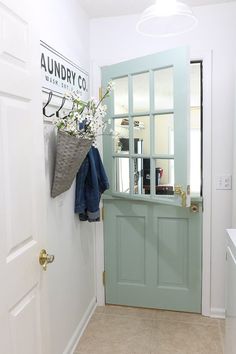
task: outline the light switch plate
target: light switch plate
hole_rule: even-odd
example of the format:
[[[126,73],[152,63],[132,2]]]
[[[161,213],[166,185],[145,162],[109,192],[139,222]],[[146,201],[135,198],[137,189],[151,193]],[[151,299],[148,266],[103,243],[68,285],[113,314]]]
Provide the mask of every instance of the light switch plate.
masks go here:
[[[217,176],[216,179],[216,189],[219,190],[231,190],[232,188],[232,176],[230,175],[224,175],[222,176]]]

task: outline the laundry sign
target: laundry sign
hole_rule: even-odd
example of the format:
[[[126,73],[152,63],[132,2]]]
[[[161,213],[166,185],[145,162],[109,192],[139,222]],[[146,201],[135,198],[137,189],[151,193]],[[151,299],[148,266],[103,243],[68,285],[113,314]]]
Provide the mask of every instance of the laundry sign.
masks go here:
[[[86,101],[88,100],[89,78],[88,73],[70,60],[42,41],[40,41],[41,51],[41,63],[42,85],[43,91],[47,92],[50,91],[62,97],[64,94],[72,91],[81,97],[82,100]]]

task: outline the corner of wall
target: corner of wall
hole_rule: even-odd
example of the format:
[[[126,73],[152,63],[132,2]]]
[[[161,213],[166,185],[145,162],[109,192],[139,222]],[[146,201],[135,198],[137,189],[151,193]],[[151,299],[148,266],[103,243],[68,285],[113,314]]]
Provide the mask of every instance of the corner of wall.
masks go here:
[[[214,318],[225,319],[225,309],[223,308],[211,308],[210,317]]]
[[[74,352],[78,344],[80,339],[84,332],[87,326],[89,321],[93,314],[96,308],[96,298],[93,298],[87,309],[84,314],[84,315],[78,325],[63,353],[64,354],[74,354]]]

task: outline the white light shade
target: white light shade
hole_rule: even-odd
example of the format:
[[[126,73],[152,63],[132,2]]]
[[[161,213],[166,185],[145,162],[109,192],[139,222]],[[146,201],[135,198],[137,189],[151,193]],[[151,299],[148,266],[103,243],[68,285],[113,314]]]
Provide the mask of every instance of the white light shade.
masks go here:
[[[143,13],[141,17],[136,26],[137,31],[142,34],[153,37],[164,37],[171,36],[183,33],[188,31],[194,28],[197,24],[197,20],[193,14],[190,8],[185,4],[176,0],[157,0],[155,4],[147,8]]]

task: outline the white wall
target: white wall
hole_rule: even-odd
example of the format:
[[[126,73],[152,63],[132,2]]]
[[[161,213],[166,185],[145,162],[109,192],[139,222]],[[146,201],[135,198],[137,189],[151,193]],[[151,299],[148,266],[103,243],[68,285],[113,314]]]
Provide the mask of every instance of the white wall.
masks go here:
[[[48,271],[43,274],[47,297],[44,304],[48,309],[48,319],[50,323],[50,335],[51,347],[50,354],[60,354],[68,352],[73,345],[73,335],[78,334],[86,312],[95,302],[94,255],[94,235],[95,225],[87,222],[80,222],[74,212],[74,203],[75,185],[67,192],[54,199],[50,198],[50,193],[55,153],[55,131],[51,124],[45,123],[45,141],[47,192],[47,242],[45,246],[49,253],[55,254],[55,262],[48,267]],[[41,0],[41,39],[89,72],[89,22],[87,16],[79,6],[77,0]]]
[[[204,120],[212,121],[211,135],[212,139],[212,168],[207,167],[204,172],[205,176],[212,175],[210,186],[207,192],[211,197],[212,210],[205,210],[209,216],[211,235],[211,270],[211,282],[209,300],[211,315],[223,314],[224,308],[224,292],[225,244],[225,229],[231,226],[231,207],[232,191],[222,191],[216,190],[216,176],[223,174],[232,174],[232,146],[233,142],[232,135],[234,107],[234,78],[233,68],[235,59],[236,7],[236,1],[231,3],[198,7],[193,9],[199,20],[199,26],[191,33],[166,39],[155,39],[142,36],[136,33],[135,27],[138,17],[137,15],[92,20],[90,28],[91,38],[90,46],[91,60],[101,66],[107,65],[183,45],[189,45],[191,49],[191,58],[200,59],[206,56],[210,57],[212,50],[212,65],[207,65],[208,71],[205,75],[205,81],[212,80],[212,100],[210,93],[205,99],[204,104],[211,108],[212,116],[208,114],[204,116]],[[206,136],[204,141],[208,144]]]

